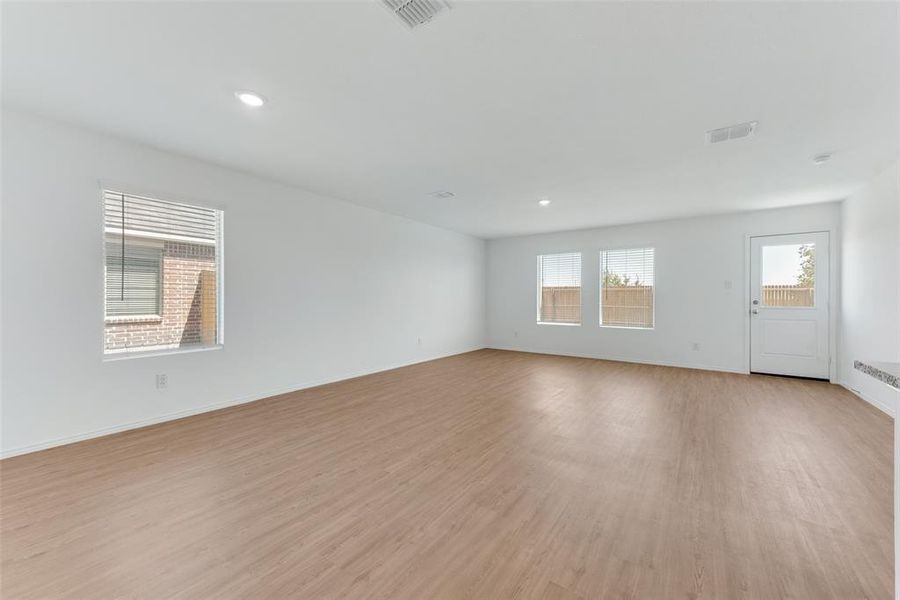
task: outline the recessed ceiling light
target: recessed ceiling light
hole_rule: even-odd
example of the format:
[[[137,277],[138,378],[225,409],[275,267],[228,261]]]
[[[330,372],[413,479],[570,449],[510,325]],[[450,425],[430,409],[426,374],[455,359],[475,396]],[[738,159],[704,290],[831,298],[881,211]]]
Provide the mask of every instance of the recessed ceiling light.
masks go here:
[[[541,206],[548,206],[551,202],[548,198],[544,197],[539,200],[538,204]]]
[[[456,195],[452,192],[448,191],[435,191],[430,194],[433,198],[441,199],[445,199],[454,197]]]
[[[256,108],[263,106],[267,100],[260,95],[251,91],[243,90],[235,92],[235,96],[245,105]]]
[[[822,164],[826,162],[832,158],[832,153],[822,153],[813,157],[814,164],[818,165]]]

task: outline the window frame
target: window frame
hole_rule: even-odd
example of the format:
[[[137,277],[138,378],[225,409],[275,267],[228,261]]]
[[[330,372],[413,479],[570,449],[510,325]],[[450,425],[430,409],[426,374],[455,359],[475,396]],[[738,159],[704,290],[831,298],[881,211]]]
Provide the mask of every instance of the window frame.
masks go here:
[[[583,252],[576,250],[564,250],[560,251],[541,252],[535,255],[537,274],[536,297],[536,325],[543,325],[560,326],[571,327],[582,327],[584,320],[584,303],[583,299],[584,281],[584,267]],[[566,254],[577,254],[579,258],[579,322],[547,321],[541,321],[543,277],[541,259],[546,256],[563,255]]]
[[[652,331],[656,329],[657,320],[656,319],[657,292],[656,277],[656,262],[657,248],[655,244],[645,243],[643,244],[630,244],[621,246],[607,247],[600,248],[597,253],[598,261],[597,269],[598,281],[598,296],[596,305],[598,310],[598,326],[603,329],[618,329],[634,331]],[[653,263],[652,267],[653,283],[652,305],[651,309],[652,325],[648,327],[643,326],[625,325],[612,325],[603,323],[603,306],[602,302],[603,290],[603,253],[633,250],[646,250],[648,249],[653,251]]]
[[[221,203],[204,200],[112,180],[97,180],[98,206],[98,223],[101,259],[99,294],[101,303],[101,317],[99,331],[99,353],[101,362],[110,362],[142,358],[213,351],[224,349],[225,341],[224,317],[225,313],[225,253],[224,247],[225,207]],[[116,193],[196,206],[216,210],[218,219],[214,244],[216,257],[216,343],[203,346],[171,347],[152,346],[141,349],[107,351],[106,346],[106,326],[111,325],[152,322],[149,318],[145,320],[136,320],[132,317],[126,317],[122,320],[107,321],[106,316],[106,244],[109,233],[106,229],[106,192]],[[164,266],[161,260],[161,278],[160,293],[163,293]],[[164,313],[164,297],[160,298],[160,313]],[[159,314],[153,321],[161,321],[163,315]],[[153,235],[145,238],[155,242]]]

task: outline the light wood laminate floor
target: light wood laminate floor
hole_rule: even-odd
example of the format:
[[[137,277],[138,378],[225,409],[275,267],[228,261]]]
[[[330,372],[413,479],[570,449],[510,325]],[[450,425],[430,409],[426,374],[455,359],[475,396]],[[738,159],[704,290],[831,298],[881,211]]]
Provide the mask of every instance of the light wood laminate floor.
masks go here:
[[[208,598],[401,598],[530,598],[889,599],[893,591],[892,420],[841,388],[825,383],[488,350],[484,350],[302,391],[156,426],[2,461],[2,595],[3,599]]]

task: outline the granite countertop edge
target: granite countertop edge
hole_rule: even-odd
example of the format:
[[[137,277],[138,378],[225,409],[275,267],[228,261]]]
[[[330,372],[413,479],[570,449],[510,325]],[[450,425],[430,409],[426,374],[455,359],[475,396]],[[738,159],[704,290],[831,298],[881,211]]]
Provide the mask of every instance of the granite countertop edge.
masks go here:
[[[854,368],[896,389],[900,390],[900,377],[897,373],[892,373],[876,366],[879,363],[869,363],[862,361],[854,360]]]

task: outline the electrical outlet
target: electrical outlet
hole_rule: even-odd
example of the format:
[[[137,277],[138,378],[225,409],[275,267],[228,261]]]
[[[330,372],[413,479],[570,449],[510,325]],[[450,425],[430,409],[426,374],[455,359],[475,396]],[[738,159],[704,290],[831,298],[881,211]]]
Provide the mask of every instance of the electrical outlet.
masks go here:
[[[700,349],[700,344],[696,342],[695,341],[692,345],[692,350],[697,351],[701,350]]]
[[[731,290],[732,288],[732,281],[730,280],[725,280],[724,283],[724,289],[727,290]]]
[[[519,332],[518,331],[514,331],[514,337],[518,338],[517,337],[519,336]]]
[[[422,338],[420,337],[418,338],[417,339],[417,344],[418,346],[422,346]]]
[[[168,379],[167,374],[156,374],[156,389],[167,389],[168,385]]]

